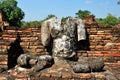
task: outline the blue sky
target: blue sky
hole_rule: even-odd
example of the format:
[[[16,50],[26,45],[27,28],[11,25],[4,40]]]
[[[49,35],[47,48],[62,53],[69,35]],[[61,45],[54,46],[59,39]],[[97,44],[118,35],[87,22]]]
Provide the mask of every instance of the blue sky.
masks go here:
[[[18,6],[25,12],[25,16],[23,20],[25,21],[29,21],[40,20],[45,19],[49,14],[53,14],[57,16],[59,18],[68,16],[72,16],[74,17],[76,12],[79,10],[87,10],[91,12],[93,14],[98,18],[102,18],[106,17],[108,13],[110,13],[118,17],[120,17],[120,5],[117,5],[117,1],[119,0],[17,0],[18,2]]]

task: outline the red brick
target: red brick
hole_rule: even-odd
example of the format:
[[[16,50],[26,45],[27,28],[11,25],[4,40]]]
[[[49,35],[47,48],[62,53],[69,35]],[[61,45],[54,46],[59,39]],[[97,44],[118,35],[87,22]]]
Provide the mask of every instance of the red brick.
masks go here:
[[[7,30],[7,32],[12,33],[16,32],[16,30]]]
[[[9,80],[7,79],[8,75],[6,74],[0,74],[0,80]]]
[[[113,42],[110,40],[103,40],[104,43]]]
[[[74,74],[73,73],[72,78],[79,79],[90,79],[92,77],[91,74],[87,73],[80,73],[78,74]]]
[[[15,38],[9,38],[10,41],[15,41],[17,39]]]
[[[100,45],[97,45],[95,48],[99,50],[104,49],[104,47]]]
[[[111,57],[109,56],[119,57],[120,55],[119,53],[106,54],[105,53],[103,54],[87,54],[90,56],[97,56],[101,57],[99,56],[104,57]]]
[[[56,78],[61,78],[63,76],[61,74],[55,73],[51,73],[51,77]]]
[[[68,79],[72,78],[72,75],[69,73],[63,73],[62,76],[62,78]]]
[[[0,65],[7,65],[7,62],[9,61],[5,60],[4,61],[0,61]]]
[[[16,75],[14,75],[18,78],[26,78],[27,76],[27,74],[26,74],[22,72],[20,73]]]
[[[49,73],[41,73],[40,77],[50,77],[52,75]]]
[[[104,50],[110,50],[112,48],[109,46],[104,46]]]
[[[28,80],[28,78],[23,78],[25,77],[21,78],[17,78],[14,80]]]
[[[96,47],[91,45],[90,48],[91,50],[91,48],[94,49]]]
[[[95,74],[95,78],[98,79],[105,79],[105,75],[103,74],[102,74],[98,73],[100,74]]]
[[[106,38],[112,38],[114,36],[110,35],[107,35]]]
[[[30,37],[24,37],[20,39],[23,41],[29,41],[30,39]]]
[[[38,46],[29,46],[30,49],[37,49]]]

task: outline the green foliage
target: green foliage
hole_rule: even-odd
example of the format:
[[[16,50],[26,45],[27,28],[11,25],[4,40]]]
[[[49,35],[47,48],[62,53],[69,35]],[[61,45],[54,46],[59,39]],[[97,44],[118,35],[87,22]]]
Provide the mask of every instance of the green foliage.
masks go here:
[[[3,14],[3,19],[4,21],[8,21],[10,24],[10,26],[15,26],[20,27],[21,25],[21,20],[22,20],[24,16],[24,12],[21,10],[22,9],[17,6],[17,1],[15,0],[1,0],[0,3],[0,10]]]
[[[42,22],[49,19],[53,17],[57,17],[56,16],[51,14],[49,15],[44,19],[40,21],[30,21],[28,22],[22,21],[22,25],[21,26],[22,28],[32,26],[41,26]]]
[[[120,0],[116,3],[119,5],[120,5]]]
[[[109,14],[104,18],[98,18],[97,21],[99,23],[103,26],[107,26],[111,27],[119,23],[120,23],[120,18],[118,18],[112,15],[113,14]]]
[[[81,18],[82,19],[88,15],[92,13],[91,12],[87,10],[80,10],[76,13],[75,13],[77,18]]]
[[[43,20],[47,20],[53,17],[57,17],[55,15],[51,14],[50,14]]]
[[[69,17],[62,17],[62,22],[65,22],[68,18]]]
[[[41,26],[41,21],[32,21],[28,22],[22,21],[22,27],[21,25],[22,28],[30,26]]]

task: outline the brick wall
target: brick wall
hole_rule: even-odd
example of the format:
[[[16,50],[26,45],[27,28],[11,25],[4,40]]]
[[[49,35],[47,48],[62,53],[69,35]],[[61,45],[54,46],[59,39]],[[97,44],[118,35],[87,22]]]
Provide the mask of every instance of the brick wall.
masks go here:
[[[120,36],[115,37],[115,35],[112,35],[112,30],[111,32],[112,28],[108,27],[87,27],[88,36],[90,47],[89,45],[90,50],[83,51],[79,51],[77,52],[83,52],[87,53],[83,55],[86,56],[94,56],[109,57],[116,57],[118,59],[120,56],[120,38],[119,38]],[[81,53],[79,53],[80,56]]]
[[[18,35],[21,41],[19,43],[21,48],[23,49],[24,53],[32,54],[36,55],[49,54],[44,47],[45,46],[42,46],[40,38],[40,27],[29,27],[25,29],[20,29],[18,30],[11,28],[5,30],[0,37],[0,64],[5,65],[7,64],[8,56],[8,50],[12,49],[11,48],[11,43],[15,43],[17,37]],[[115,40],[118,40],[118,38],[111,34],[111,28],[96,27],[92,26],[93,27],[87,27],[87,30],[89,42],[90,45],[87,46],[91,49],[87,50],[78,50],[78,56],[96,56],[107,57],[111,59],[116,60],[114,59],[118,60],[120,56],[120,44],[119,40],[116,44]]]

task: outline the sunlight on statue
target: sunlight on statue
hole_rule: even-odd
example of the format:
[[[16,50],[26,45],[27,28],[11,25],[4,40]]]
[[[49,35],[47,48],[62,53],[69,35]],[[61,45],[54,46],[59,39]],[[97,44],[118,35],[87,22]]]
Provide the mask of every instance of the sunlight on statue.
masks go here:
[[[86,39],[85,25],[83,24],[82,20],[78,18],[74,18],[70,17],[65,21],[63,22],[62,20],[55,17],[52,17],[51,19],[44,21],[41,27],[41,39],[42,43],[44,46],[48,46],[50,43],[51,37],[53,41],[52,53],[53,57],[56,57],[69,59],[77,57],[76,54],[76,49],[75,45],[77,41],[84,40]]]

